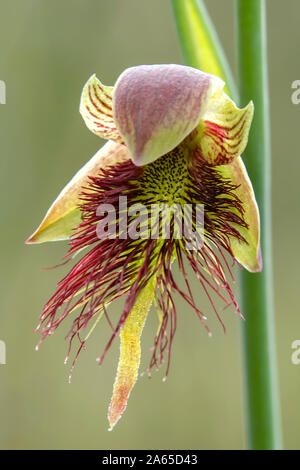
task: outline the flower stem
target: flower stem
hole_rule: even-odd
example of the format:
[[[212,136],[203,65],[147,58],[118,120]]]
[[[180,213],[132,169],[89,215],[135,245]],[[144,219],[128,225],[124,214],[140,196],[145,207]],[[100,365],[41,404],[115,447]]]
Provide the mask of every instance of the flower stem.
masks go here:
[[[225,91],[230,94],[235,101],[238,95],[230,67],[218,36],[204,3],[202,0],[171,0],[176,26],[185,63],[192,67],[199,68],[204,71],[219,76],[225,80]]]
[[[243,326],[244,357],[248,416],[248,444],[251,449],[277,449],[281,448],[280,416],[279,412],[275,344],[273,301],[272,258],[271,191],[270,142],[268,92],[267,69],[266,36],[265,0],[236,0],[236,7],[239,83],[241,105],[247,104],[251,98],[254,102],[255,110],[249,141],[243,157],[253,184],[261,216],[261,241],[263,264],[263,273],[253,274],[243,271],[241,275],[241,307],[246,316],[246,321]]]

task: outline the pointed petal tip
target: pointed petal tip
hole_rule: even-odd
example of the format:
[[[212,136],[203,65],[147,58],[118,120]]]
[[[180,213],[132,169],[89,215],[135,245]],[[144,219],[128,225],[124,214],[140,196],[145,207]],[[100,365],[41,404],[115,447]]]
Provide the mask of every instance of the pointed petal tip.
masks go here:
[[[115,410],[110,413],[111,410],[109,410],[108,417],[109,426],[108,431],[111,432],[120,419],[122,415],[125,410],[126,406],[125,405],[124,409],[117,414]]]
[[[25,241],[24,243],[27,245],[34,244],[42,243],[43,240],[40,240],[41,226],[39,226]]]
[[[27,238],[24,243],[25,244],[27,245],[36,243],[35,240],[35,232]]]
[[[121,417],[121,415],[119,418],[114,421],[112,421],[108,418],[109,423],[108,432],[112,432],[114,430],[115,426]]]
[[[82,222],[80,210],[78,206],[80,202],[80,195],[82,188],[88,184],[89,177],[99,175],[102,169],[117,163],[129,160],[128,150],[124,145],[109,141],[79,170],[71,180],[63,189],[52,204],[38,228],[28,238],[25,242],[26,245],[33,244],[37,244],[52,241],[59,241],[68,240],[73,233],[74,228]]]
[[[262,272],[263,268],[263,264],[260,247],[257,248],[257,253],[255,259],[252,257],[247,256],[242,258],[236,257],[238,261],[248,272],[253,273],[258,273]]]
[[[118,383],[113,395],[108,411],[109,431],[113,431],[112,430],[120,419],[126,409],[129,396],[136,380],[136,371],[133,372],[135,376],[133,381],[132,381],[128,371],[128,382],[126,379],[123,383],[119,384]],[[118,376],[116,382],[118,382]]]
[[[51,213],[50,215],[49,210],[42,222],[38,228],[30,235],[24,243],[27,245],[35,244],[39,244],[47,242],[56,241],[61,241],[68,240],[70,237],[74,228],[80,223],[80,214],[79,210],[78,213],[74,211],[70,213],[69,218],[71,220],[60,221],[56,221],[48,223]]]
[[[125,322],[123,328],[120,333],[120,355],[117,373],[113,389],[113,395],[108,410],[108,419],[110,426],[110,431],[115,426],[125,411],[129,397],[137,379],[141,354],[140,337],[150,308],[153,300],[155,285],[153,278],[140,294]]]

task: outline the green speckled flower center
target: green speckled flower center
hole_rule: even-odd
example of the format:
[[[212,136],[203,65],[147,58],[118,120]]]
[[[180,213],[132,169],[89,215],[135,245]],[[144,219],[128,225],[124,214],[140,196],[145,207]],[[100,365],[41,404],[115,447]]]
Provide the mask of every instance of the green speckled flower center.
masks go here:
[[[170,152],[161,157],[154,162],[149,164],[144,167],[144,171],[141,180],[137,183],[141,192],[141,202],[164,203],[169,205],[176,204],[184,204],[186,201],[186,190],[189,184],[188,159],[189,154],[188,149],[178,146]]]

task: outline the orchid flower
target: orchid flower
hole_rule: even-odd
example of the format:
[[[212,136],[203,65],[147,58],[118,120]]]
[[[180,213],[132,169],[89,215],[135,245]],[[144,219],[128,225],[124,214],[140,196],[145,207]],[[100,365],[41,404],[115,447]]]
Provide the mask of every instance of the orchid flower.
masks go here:
[[[112,334],[99,360],[101,363],[115,336],[120,333],[120,358],[108,415],[111,430],[126,408],[128,398],[137,378],[141,355],[140,338],[148,313],[153,302],[158,314],[159,323],[148,371],[160,365],[167,353],[167,375],[169,368],[171,347],[176,327],[177,312],[174,294],[179,294],[194,310],[210,335],[207,319],[194,297],[186,269],[187,262],[209,300],[212,309],[224,326],[213,299],[216,295],[226,306],[233,305],[236,312],[241,315],[229,281],[233,279],[231,266],[234,262],[252,272],[261,271],[259,232],[259,215],[252,186],[240,156],[245,149],[253,114],[252,102],[240,110],[223,90],[224,82],[219,78],[190,67],[173,65],[146,65],[129,68],[122,73],[114,87],[105,86],[93,74],[83,88],[80,105],[80,112],[88,128],[99,137],[109,140],[83,168],[77,173],[52,204],[40,226],[26,242],[31,243],[68,239],[70,244],[67,259],[71,260],[78,252],[82,257],[59,284],[55,293],[46,304],[40,318],[41,341],[53,333],[65,318],[77,312],[69,335],[70,341],[68,357],[74,337],[79,339],[79,348],[72,365],[72,370],[79,352],[85,346],[86,338],[81,335],[93,318],[97,322],[104,315],[112,328]],[[200,204],[204,207],[202,244],[191,249],[187,234],[177,237],[174,211],[169,220],[171,229],[166,237],[162,230],[162,219],[155,225],[151,208],[156,205],[181,208]],[[111,301],[126,295],[123,312],[113,326],[107,310]],[[175,281],[172,271],[176,265],[182,275],[183,287]],[[197,229],[195,216],[191,210],[188,216],[193,228]],[[115,223],[113,230],[104,230],[113,214]],[[157,227],[155,236],[149,236],[149,225]],[[119,203],[126,199],[126,209]]]

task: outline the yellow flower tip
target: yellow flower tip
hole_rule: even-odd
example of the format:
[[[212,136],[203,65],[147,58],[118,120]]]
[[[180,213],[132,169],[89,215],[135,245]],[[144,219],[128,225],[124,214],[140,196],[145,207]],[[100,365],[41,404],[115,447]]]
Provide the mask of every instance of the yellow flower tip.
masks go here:
[[[120,335],[121,342],[120,345],[120,356],[117,374],[114,386],[113,393],[108,412],[108,419],[111,431],[121,417],[127,406],[128,399],[137,379],[141,353],[140,344],[140,336],[144,322],[145,322],[148,310],[146,310],[140,331],[136,333],[136,335],[132,336],[133,317],[129,319],[129,322],[125,323],[124,327]],[[131,314],[135,317],[134,309]]]
[[[39,238],[40,234],[40,229],[38,228],[37,230],[28,237],[24,243],[27,245],[36,244],[42,243]]]
[[[36,232],[34,232],[31,236],[30,234],[30,238],[29,236],[24,243],[27,245],[36,243]]]
[[[116,394],[114,393],[108,412],[109,430],[110,432],[117,423],[121,417],[127,406],[128,399],[132,388],[134,384],[130,385],[125,383],[123,386],[119,387]]]
[[[81,217],[79,209],[75,208],[71,211],[67,212],[66,215],[56,219],[51,220],[56,212],[57,207],[53,207],[48,212],[39,226],[25,242],[26,245],[33,244],[38,244],[51,241],[59,241],[68,239],[71,234],[73,230],[81,221]]]
[[[109,430],[112,430],[121,417],[127,406],[128,399],[137,379],[141,355],[140,338],[147,316],[153,300],[155,285],[153,278],[140,294],[125,322],[120,334],[120,355],[117,373],[114,385],[112,398],[109,406],[108,415],[108,419],[110,426]]]

